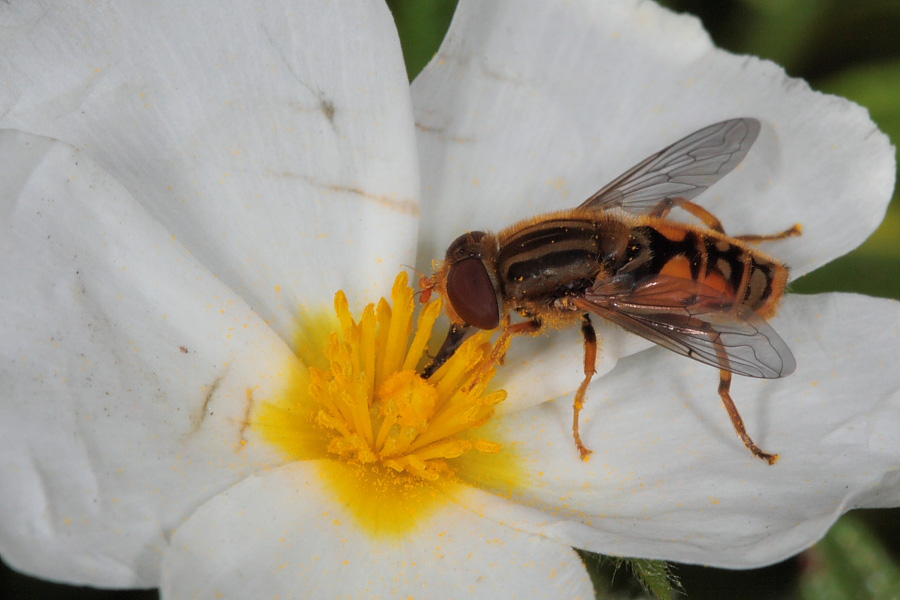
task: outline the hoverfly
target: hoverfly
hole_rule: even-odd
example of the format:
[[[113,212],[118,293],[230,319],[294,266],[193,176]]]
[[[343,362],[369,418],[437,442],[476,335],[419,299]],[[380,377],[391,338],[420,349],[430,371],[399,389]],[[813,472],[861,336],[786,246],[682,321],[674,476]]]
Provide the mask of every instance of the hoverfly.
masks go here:
[[[573,408],[573,438],[583,460],[591,454],[579,435],[579,416],[594,369],[598,342],[589,316],[597,315],[670,350],[720,369],[718,391],[737,434],[753,455],[774,465],[779,455],[764,452],[753,442],[730,395],[731,373],[760,378],[780,378],[793,372],[797,363],[786,344],[765,320],[773,315],[786,284],[788,268],[752,245],[801,234],[799,224],[774,235],[727,236],[718,218],[691,200],[739,165],[760,133],[760,122],[749,117],[722,121],[695,132],[642,161],[584,201],[580,206],[523,220],[495,234],[470,230],[451,243],[433,275],[420,281],[424,295],[435,290],[445,299],[451,326],[444,344],[422,374],[429,376],[454,353],[470,330],[504,327],[494,347],[499,362],[512,337],[580,323],[584,341],[584,377],[576,393]],[[668,220],[666,216],[677,206],[702,221],[702,227]],[[525,320],[515,323],[509,320],[513,311]]]

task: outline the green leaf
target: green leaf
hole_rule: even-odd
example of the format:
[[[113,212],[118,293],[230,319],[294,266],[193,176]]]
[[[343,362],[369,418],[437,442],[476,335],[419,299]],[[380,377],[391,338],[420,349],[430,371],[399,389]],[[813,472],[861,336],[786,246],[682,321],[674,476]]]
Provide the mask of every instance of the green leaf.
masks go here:
[[[822,541],[804,554],[806,566],[799,582],[799,597],[805,600],[876,600],[900,598],[900,568],[895,564],[885,548],[858,518],[852,515],[847,515],[838,521]]]
[[[671,600],[673,588],[677,590],[680,586],[667,563],[648,559],[627,559],[626,561],[634,574],[641,582],[644,588],[659,600]]]
[[[458,0],[417,0],[413,1],[395,0],[388,0],[388,5],[394,17],[401,43],[409,79],[412,81],[434,55],[439,47],[448,28]]]

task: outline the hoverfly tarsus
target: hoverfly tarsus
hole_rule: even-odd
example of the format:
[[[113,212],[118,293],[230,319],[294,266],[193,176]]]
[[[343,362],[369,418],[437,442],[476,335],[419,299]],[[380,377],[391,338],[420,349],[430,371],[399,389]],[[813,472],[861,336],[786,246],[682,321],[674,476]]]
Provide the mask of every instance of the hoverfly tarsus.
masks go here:
[[[578,418],[594,371],[597,343],[590,315],[597,315],[670,350],[721,370],[718,391],[737,434],[752,454],[774,465],[779,455],[763,452],[751,439],[729,393],[732,373],[759,378],[778,378],[791,374],[797,366],[789,348],[765,320],[773,315],[786,284],[788,271],[784,265],[750,245],[800,235],[799,224],[774,235],[727,236],[717,217],[690,201],[735,168],[744,158],[761,130],[758,120],[741,117],[714,124],[693,133],[640,162],[575,208],[526,219],[495,234],[474,231],[461,235],[450,245],[432,277],[420,280],[424,295],[435,289],[445,300],[451,324],[446,340],[423,374],[427,377],[449,358],[471,330],[504,327],[494,347],[496,360],[501,361],[511,337],[580,323],[584,341],[584,376],[573,401],[573,438],[583,460],[592,452],[581,442]],[[667,220],[668,213],[677,206],[702,221],[703,227]],[[511,324],[510,312],[514,311],[525,320]]]

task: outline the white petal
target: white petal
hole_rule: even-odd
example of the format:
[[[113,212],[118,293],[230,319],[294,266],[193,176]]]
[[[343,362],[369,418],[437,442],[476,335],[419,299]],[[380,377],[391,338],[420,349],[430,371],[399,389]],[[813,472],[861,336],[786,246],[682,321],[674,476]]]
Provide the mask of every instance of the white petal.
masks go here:
[[[900,303],[852,295],[833,294],[818,296],[791,296],[773,323],[791,345],[799,364],[796,373],[784,379],[767,381],[736,377],[731,391],[751,436],[764,449],[782,456],[773,467],[752,456],[737,437],[717,395],[717,371],[657,348],[622,360],[613,372],[593,383],[582,419],[581,434],[594,453],[587,464],[580,462],[571,437],[571,398],[504,415],[499,422],[524,458],[526,484],[515,501],[521,505],[515,518],[505,500],[485,500],[469,508],[514,526],[600,553],[659,558],[737,568],[760,566],[791,556],[819,539],[842,513],[854,507],[888,507],[900,504],[900,435],[900,373],[893,367],[900,350]]]
[[[419,268],[427,268],[430,257],[440,257],[452,238],[469,229],[497,229],[542,212],[573,207],[640,160],[697,129],[728,117],[755,117],[764,123],[760,138],[741,166],[699,198],[699,203],[718,215],[729,233],[775,233],[799,221],[804,227],[803,237],[765,246],[765,250],[788,263],[797,277],[858,246],[881,222],[894,185],[894,150],[861,108],[847,101],[811,91],[804,82],[786,77],[781,67],[750,57],[736,56],[716,49],[695,18],[672,13],[652,3],[634,0],[580,1],[558,3],[513,0],[485,3],[462,0],[440,51],[412,85],[422,170],[423,205]]]
[[[84,149],[139,199],[149,212],[287,339],[297,307],[329,303],[335,290],[343,288],[354,301],[373,300],[386,291],[401,264],[413,262],[418,210],[418,179],[408,84],[394,25],[386,7],[378,2],[268,1],[146,2],[136,1],[112,3],[17,3],[0,7],[0,79],[0,125],[57,138]],[[316,265],[312,270],[300,268],[301,263]]]
[[[162,597],[169,599],[302,597],[307,598],[398,598],[417,597],[442,598],[593,598],[593,592],[586,570],[574,550],[564,545],[501,525],[464,510],[449,500],[406,536],[380,538],[365,532],[338,499],[324,492],[316,464],[295,463],[248,478],[200,508],[173,536],[173,542],[163,561]]]
[[[526,337],[516,338],[511,345],[503,368],[499,369],[492,382],[492,387],[506,389],[508,398],[496,409],[499,413],[526,408],[574,392],[584,378],[583,339],[578,325],[557,331],[546,331],[537,337]],[[596,381],[615,367],[619,358],[652,347],[652,343],[628,332],[598,317],[594,317],[592,321],[599,344],[594,377]]]
[[[205,269],[118,184],[86,156],[63,143],[6,130],[0,134],[1,193],[0,276],[0,380],[4,383],[0,406],[0,553],[13,567],[34,575],[75,583],[121,587],[158,585],[158,564],[172,528],[201,503],[266,462],[269,452],[244,443],[244,431],[253,398],[267,396],[293,357],[287,347],[252,310]]]

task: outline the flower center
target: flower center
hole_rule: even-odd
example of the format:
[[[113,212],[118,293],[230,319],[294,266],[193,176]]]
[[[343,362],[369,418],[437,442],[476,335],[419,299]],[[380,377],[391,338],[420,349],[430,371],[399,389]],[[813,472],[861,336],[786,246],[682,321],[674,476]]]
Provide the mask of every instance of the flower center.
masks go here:
[[[496,453],[501,445],[485,440],[468,438],[463,434],[489,419],[495,405],[506,397],[504,390],[485,394],[485,387],[494,371],[488,361],[490,347],[485,333],[476,335],[427,380],[415,370],[424,357],[425,346],[441,307],[440,300],[431,301],[422,309],[411,344],[409,340],[413,320],[414,294],[403,272],[396,280],[392,292],[392,308],[382,300],[376,308],[371,304],[365,308],[358,323],[352,319],[344,292],[337,292],[334,305],[341,331],[330,335],[324,351],[329,363],[328,369],[310,368],[311,383],[308,394],[320,404],[314,422],[320,427],[331,431],[333,436],[327,446],[328,453],[362,464],[378,463],[397,472],[406,472],[433,482],[447,469],[446,461],[471,451]]]
[[[484,472],[513,474],[517,470],[509,464],[512,454],[485,427],[497,404],[506,398],[505,391],[485,391],[494,371],[488,332],[476,333],[427,379],[419,374],[427,360],[425,349],[442,306],[438,298],[424,305],[413,328],[414,292],[408,285],[406,273],[399,274],[393,285],[390,304],[384,300],[365,307],[358,322],[352,317],[343,291],[335,295],[336,332],[314,335],[309,332],[323,330],[319,325],[301,328],[296,347],[314,351],[302,357],[309,370],[294,364],[287,371],[283,393],[262,403],[253,416],[253,428],[291,460],[330,459],[320,462],[323,479],[349,509],[376,530],[407,530],[421,511],[459,482],[481,481]]]

